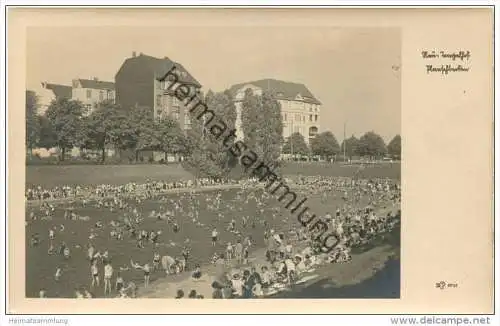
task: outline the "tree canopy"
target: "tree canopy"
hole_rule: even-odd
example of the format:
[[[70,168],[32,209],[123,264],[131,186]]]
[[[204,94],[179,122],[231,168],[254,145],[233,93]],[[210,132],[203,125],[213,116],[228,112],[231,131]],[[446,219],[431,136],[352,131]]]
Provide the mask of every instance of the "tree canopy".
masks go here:
[[[283,142],[283,122],[281,116],[281,107],[279,103],[272,92],[264,91],[261,96],[253,94],[252,90],[247,89],[242,103],[241,112],[242,129],[244,137],[244,141],[248,149],[256,153],[259,160],[271,165],[277,162],[281,153],[281,146]]]
[[[83,113],[83,106],[81,102],[64,98],[60,98],[53,101],[47,109],[46,116],[51,126],[55,136],[55,143],[61,150],[61,160],[65,159],[66,150],[71,148],[74,146],[80,146],[83,139],[82,117]]]
[[[380,157],[386,155],[387,149],[384,141],[381,136],[372,131],[366,133],[360,138],[358,143],[357,150],[358,155],[363,156],[367,156],[371,158]]]
[[[329,130],[319,134],[311,140],[311,150],[314,155],[319,155],[325,157],[329,157],[334,156],[340,151],[340,147],[337,140],[333,134]]]
[[[209,90],[204,98],[200,97],[201,102],[205,104],[209,110],[214,112],[214,120],[208,113],[200,117],[197,109],[190,113],[191,129],[187,132],[186,151],[186,159],[184,162],[184,166],[198,176],[219,178],[226,177],[230,170],[234,164],[234,159],[223,143],[225,135],[217,135],[220,129],[230,130],[234,127],[236,119],[236,108],[228,91],[215,93]]]
[[[126,123],[127,118],[123,111],[116,105],[111,102],[104,102],[99,104],[97,108],[91,112],[89,116],[83,119],[82,124],[84,127],[84,139],[81,143],[81,147],[99,150],[101,151],[101,159],[104,163],[106,156],[106,147],[116,145],[120,145],[122,141],[122,127],[126,126],[125,121]]]
[[[341,147],[341,153],[343,154],[345,150],[345,154],[347,158],[348,157],[352,159],[353,156],[358,155],[358,151],[359,141],[353,134],[351,137],[342,142]]]
[[[210,113],[200,115],[200,110],[189,110],[193,107],[189,105],[184,113],[190,121],[190,128],[184,130],[178,120],[168,116],[161,116],[155,120],[153,108],[145,107],[122,108],[112,102],[106,101],[100,103],[88,114],[84,114],[83,102],[62,98],[52,101],[45,113],[40,116],[38,110],[39,106],[37,96],[34,92],[26,90],[26,147],[29,152],[36,147],[50,148],[57,147],[61,150],[61,160],[64,160],[66,151],[74,147],[99,151],[101,160],[105,162],[107,149],[114,149],[121,156],[122,151],[133,151],[137,162],[140,151],[149,151],[162,152],[168,155],[182,156],[184,166],[198,176],[217,177],[226,177],[241,157],[252,151],[257,155],[257,161],[278,168],[275,164],[282,153],[305,155],[314,154],[328,159],[346,150],[346,157],[365,156],[376,158],[389,154],[396,159],[401,157],[401,137],[397,134],[386,147],[383,139],[373,131],[367,132],[359,140],[353,135],[340,145],[331,131],[324,131],[310,141],[310,148],[301,133],[294,133],[283,141],[283,122],[281,116],[281,106],[272,92],[264,91],[261,95],[253,94],[252,90],[247,90],[241,104],[241,126],[246,148],[238,158],[230,149],[236,140],[232,139],[229,145],[223,140],[234,130],[237,116],[235,104],[229,91],[215,93],[210,90],[205,96],[199,93],[199,104],[206,103],[207,109],[214,112],[213,120]],[[222,134],[213,132],[222,129]]]
[[[282,149],[284,154],[291,154],[308,155],[309,153],[309,149],[306,142],[305,142],[304,138],[301,133],[296,132],[286,139]]]
[[[40,123],[38,119],[37,113],[39,105],[37,96],[35,92],[28,90],[26,92],[25,108],[26,108],[25,116],[26,124],[25,132],[26,130],[25,139],[26,147],[30,155],[32,150],[36,146],[39,141],[40,135]]]
[[[394,158],[396,159],[400,159],[401,157],[401,137],[400,135],[396,135],[389,143],[387,147],[388,153],[390,155]]]

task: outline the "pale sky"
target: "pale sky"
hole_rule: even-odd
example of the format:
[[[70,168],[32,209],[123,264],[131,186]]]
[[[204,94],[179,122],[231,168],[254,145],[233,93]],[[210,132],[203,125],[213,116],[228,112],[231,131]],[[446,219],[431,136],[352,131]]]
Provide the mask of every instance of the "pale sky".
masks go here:
[[[340,143],[343,137],[343,124],[347,123],[347,138],[352,134],[358,137],[367,131],[376,131],[387,142],[401,132],[401,87],[400,70],[392,67],[401,65],[401,37],[399,28],[264,27],[260,28],[251,27],[181,27],[177,29],[170,27],[109,27],[30,27],[27,34],[27,88],[37,90],[41,81],[70,85],[72,79],[97,77],[101,80],[114,81],[114,77],[124,60],[132,55],[133,51],[161,58],[165,56],[182,64],[203,86],[204,90],[222,91],[234,84],[265,78],[271,78],[302,83],[322,102],[320,131],[332,131]]]

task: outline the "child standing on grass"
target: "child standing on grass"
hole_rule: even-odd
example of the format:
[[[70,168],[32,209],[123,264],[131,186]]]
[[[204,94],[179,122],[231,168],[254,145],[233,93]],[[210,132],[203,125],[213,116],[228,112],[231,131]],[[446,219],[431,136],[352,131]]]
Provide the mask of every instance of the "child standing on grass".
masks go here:
[[[232,245],[229,241],[226,247],[226,256],[228,261],[231,261],[233,257],[234,250]]]
[[[161,258],[159,253],[157,252],[155,252],[153,258],[153,270],[154,272],[159,270],[160,268],[160,260]]]
[[[243,245],[241,242],[241,240],[237,240],[237,242],[235,246],[234,247],[235,256],[238,264],[242,264],[243,260]]]
[[[218,233],[215,227],[212,231],[212,246],[215,246],[217,242],[218,238]]]
[[[99,280],[99,274],[97,264],[97,260],[95,260],[92,262],[91,269],[91,275],[92,279],[91,288],[94,288],[95,286],[99,287],[100,283]]]
[[[144,273],[144,286],[146,289],[149,285],[150,277],[150,266],[147,262],[144,266],[142,266],[136,262],[135,265],[133,261],[131,261],[132,268],[133,267],[137,269],[141,269]]]
[[[111,279],[113,275],[113,268],[109,261],[108,261],[106,265],[104,267],[104,294],[111,294]]]

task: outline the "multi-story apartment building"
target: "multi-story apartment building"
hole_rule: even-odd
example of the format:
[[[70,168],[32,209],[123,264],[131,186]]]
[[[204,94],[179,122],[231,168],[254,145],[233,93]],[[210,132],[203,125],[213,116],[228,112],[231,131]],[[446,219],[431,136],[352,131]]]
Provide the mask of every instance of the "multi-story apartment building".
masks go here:
[[[188,112],[182,102],[177,99],[172,91],[176,89],[175,85],[171,86],[165,79],[167,73],[175,67],[179,82],[192,87],[192,91],[199,91],[201,87],[200,83],[180,64],[165,57],[161,59],[140,53],[138,56],[134,51],[131,57],[126,59],[115,76],[116,96],[116,101],[122,108],[129,109],[136,107],[147,107],[152,109],[156,121],[160,121],[165,117],[169,116],[178,121],[181,127],[186,130],[190,128],[191,123]]]
[[[286,139],[292,134],[296,132],[300,133],[308,144],[318,133],[320,126],[320,113],[321,103],[309,90],[304,84],[295,83],[272,79],[264,79],[233,85],[230,89],[231,93],[233,94],[237,112],[236,128],[238,137],[242,139],[243,135],[241,129],[241,108],[244,95],[247,89],[252,89],[254,94],[261,95],[264,90],[268,90],[273,92],[281,106],[281,111],[283,123],[283,137]]]
[[[81,101],[84,105],[85,109],[85,115],[90,114],[98,105],[100,103],[107,101],[115,102],[115,86],[113,82],[100,81],[95,77],[92,79],[74,79],[72,82],[72,99]]]
[[[39,89],[34,90],[37,96],[38,100],[39,107],[38,112],[39,115],[44,115],[52,101],[56,99],[63,98],[71,99],[72,95],[72,87],[70,86],[55,84],[44,82],[42,82]]]

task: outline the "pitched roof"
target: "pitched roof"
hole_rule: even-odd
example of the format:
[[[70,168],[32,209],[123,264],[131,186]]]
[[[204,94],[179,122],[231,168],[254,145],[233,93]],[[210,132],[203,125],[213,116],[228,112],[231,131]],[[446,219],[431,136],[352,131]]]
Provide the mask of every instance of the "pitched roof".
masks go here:
[[[42,86],[47,89],[52,90],[56,98],[64,98],[71,99],[72,97],[72,88],[73,87],[64,85],[47,83],[42,83]]]
[[[263,80],[251,81],[237,84],[230,87],[230,92],[235,96],[237,91],[242,87],[246,85],[254,85],[262,89],[266,90],[268,89],[273,91],[276,95],[278,99],[284,99],[293,101],[301,101],[314,104],[320,105],[321,103],[309,90],[304,84],[288,82],[280,80],[272,79],[261,79]],[[300,94],[303,98],[300,100],[296,98]]]
[[[183,76],[179,76],[179,81],[186,83],[192,84],[198,87],[201,87],[201,84],[185,69],[183,65],[170,59],[166,57],[162,59],[147,55],[141,53],[134,57],[128,58],[122,66],[123,67],[127,61],[136,61],[137,65],[129,65],[129,69],[142,69],[146,68],[159,80],[163,79],[166,75],[174,66],[178,69],[187,73]]]
[[[93,79],[77,79],[80,83],[82,86],[82,88],[97,89],[110,90],[114,90],[115,86],[113,82],[102,81]]]

